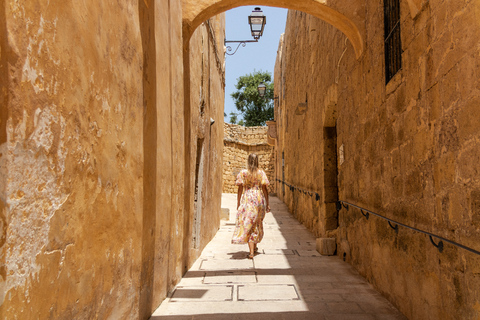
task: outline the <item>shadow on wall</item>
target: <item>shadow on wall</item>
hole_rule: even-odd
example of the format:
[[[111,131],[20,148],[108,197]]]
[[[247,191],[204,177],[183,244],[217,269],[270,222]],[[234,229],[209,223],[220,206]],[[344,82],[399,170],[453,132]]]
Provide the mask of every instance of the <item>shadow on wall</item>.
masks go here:
[[[143,172],[143,220],[142,225],[141,276],[139,302],[139,319],[144,319],[148,318],[153,307],[154,281],[155,234],[156,216],[156,179],[157,131],[156,92],[156,57],[155,28],[155,1],[150,2],[150,6],[148,9],[143,1],[139,1],[139,18],[142,42],[143,64],[143,107],[144,111],[143,142],[144,167]]]

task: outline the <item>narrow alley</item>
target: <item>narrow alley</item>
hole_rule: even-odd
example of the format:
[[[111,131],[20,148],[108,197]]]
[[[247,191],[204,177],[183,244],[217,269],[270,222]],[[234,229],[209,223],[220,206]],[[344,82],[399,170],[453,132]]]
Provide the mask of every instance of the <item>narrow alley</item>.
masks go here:
[[[315,250],[315,237],[289,213],[287,207],[277,197],[271,197],[271,213],[267,213],[264,221],[265,231],[264,239],[259,245],[259,254],[252,260],[247,259],[247,246],[230,244],[236,213],[236,194],[222,194],[222,208],[230,208],[230,216],[228,221],[222,221],[219,231],[203,251],[201,255],[169,296],[152,315],[151,320],[172,319],[178,320],[189,319],[313,319],[324,320],[343,319],[367,320],[380,319],[406,319],[400,312],[357,273],[352,267],[337,256],[322,256]]]
[[[301,319],[345,319],[480,320],[480,0],[389,0],[377,1],[355,0],[185,0],[77,1],[7,0],[0,3],[0,291],[0,319],[25,320]],[[254,152],[270,183],[272,213],[265,217],[265,236],[253,261],[247,258],[247,245],[230,245],[234,225],[236,178]],[[316,249],[316,240],[336,243],[336,256],[320,256]],[[252,80],[235,87],[233,69]],[[253,110],[258,124],[247,123],[242,110]],[[226,125],[229,114],[239,118]],[[221,208],[230,208],[230,216],[222,214]],[[235,99],[237,91],[249,100]],[[267,74],[256,78],[257,70]]]

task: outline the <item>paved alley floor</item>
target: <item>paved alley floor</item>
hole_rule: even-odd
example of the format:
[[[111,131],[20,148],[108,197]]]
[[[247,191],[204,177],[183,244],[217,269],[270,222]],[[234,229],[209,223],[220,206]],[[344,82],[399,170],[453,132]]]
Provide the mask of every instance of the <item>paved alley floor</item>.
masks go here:
[[[215,319],[276,319],[313,319],[326,320],[341,319],[370,320],[377,319],[394,320],[406,318],[356,272],[352,267],[337,256],[320,256],[315,249],[315,237],[289,213],[287,208],[277,197],[270,197],[271,213],[267,213],[264,222],[265,235],[263,241],[258,245],[260,253],[252,260],[247,259],[247,245],[233,245],[230,241],[233,233],[236,210],[236,194],[222,194],[222,208],[230,208],[230,221],[223,221],[217,234],[204,250],[201,256],[183,278],[172,293],[152,315],[151,320]]]

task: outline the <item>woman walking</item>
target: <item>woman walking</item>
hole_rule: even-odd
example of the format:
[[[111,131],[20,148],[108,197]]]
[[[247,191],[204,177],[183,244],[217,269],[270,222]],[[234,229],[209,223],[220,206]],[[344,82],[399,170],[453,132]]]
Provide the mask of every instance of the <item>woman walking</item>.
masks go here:
[[[237,209],[236,224],[232,240],[233,244],[244,244],[248,243],[249,251],[248,259],[253,259],[254,255],[258,250],[257,245],[262,239],[264,234],[263,227],[263,220],[266,212],[270,212],[268,192],[267,188],[269,182],[264,171],[258,168],[258,156],[255,154],[250,154],[248,158],[248,170],[242,170],[237,176],[236,185],[238,186],[237,201]]]

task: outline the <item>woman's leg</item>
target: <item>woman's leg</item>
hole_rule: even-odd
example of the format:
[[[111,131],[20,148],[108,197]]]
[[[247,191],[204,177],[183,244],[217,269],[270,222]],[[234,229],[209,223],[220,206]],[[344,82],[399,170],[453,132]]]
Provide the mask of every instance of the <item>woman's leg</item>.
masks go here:
[[[248,242],[249,250],[250,252],[249,257],[253,257],[255,252],[254,253],[255,247],[255,243],[253,241],[249,241],[251,242]]]

